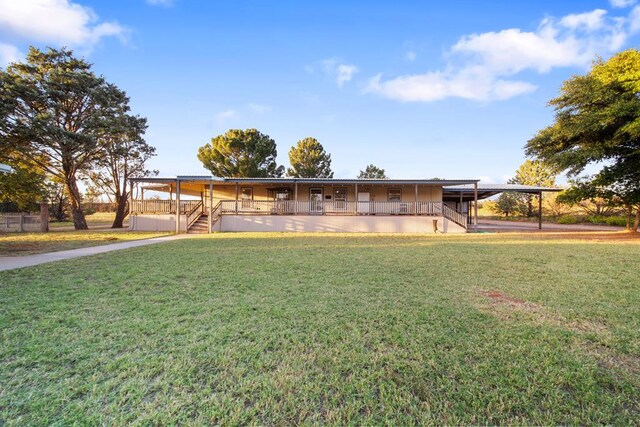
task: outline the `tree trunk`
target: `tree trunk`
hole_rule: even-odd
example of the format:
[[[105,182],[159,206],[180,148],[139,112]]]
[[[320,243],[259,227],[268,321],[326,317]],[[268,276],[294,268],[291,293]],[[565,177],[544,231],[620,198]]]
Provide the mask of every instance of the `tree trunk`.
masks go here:
[[[116,198],[116,213],[114,221],[111,228],[122,228],[124,227],[123,223],[128,213],[128,199],[127,195],[121,195]]]
[[[625,205],[626,217],[626,227],[627,231],[632,231],[631,227],[632,215],[632,205]]]
[[[66,182],[67,189],[69,194],[73,220],[74,224],[74,228],[77,230],[84,230],[88,229],[84,213],[82,209],[80,192],[78,188],[75,176],[72,175],[67,177]]]
[[[634,223],[633,227],[632,232],[638,232],[638,228],[640,225],[640,205],[637,205],[636,207],[636,211],[635,216]]]

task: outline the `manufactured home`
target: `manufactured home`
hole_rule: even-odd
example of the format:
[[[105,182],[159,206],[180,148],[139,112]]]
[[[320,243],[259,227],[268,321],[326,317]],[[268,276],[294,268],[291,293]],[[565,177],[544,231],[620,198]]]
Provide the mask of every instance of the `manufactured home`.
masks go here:
[[[286,178],[221,178],[205,176],[179,176],[175,178],[148,177],[131,180],[139,189],[139,197],[130,199],[130,211],[129,229],[141,231],[174,231],[178,233],[225,231],[324,232],[463,233],[477,228],[478,179],[328,179]],[[163,192],[168,197],[145,199],[145,191]],[[542,189],[533,187],[529,192],[538,192]]]

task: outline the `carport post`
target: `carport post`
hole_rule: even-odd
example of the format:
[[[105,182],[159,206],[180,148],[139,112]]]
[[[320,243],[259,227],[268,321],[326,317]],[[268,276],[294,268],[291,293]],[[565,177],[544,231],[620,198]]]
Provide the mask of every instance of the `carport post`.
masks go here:
[[[474,182],[474,231],[477,232],[478,228],[478,184],[477,182],[478,181]]]
[[[539,229],[542,229],[542,191],[541,191],[538,193],[539,197],[539,205],[538,207],[539,213],[538,217],[539,221]]]
[[[180,234],[180,181],[177,177],[176,182],[176,234]]]
[[[298,188],[297,181],[294,181],[294,214],[298,215]]]

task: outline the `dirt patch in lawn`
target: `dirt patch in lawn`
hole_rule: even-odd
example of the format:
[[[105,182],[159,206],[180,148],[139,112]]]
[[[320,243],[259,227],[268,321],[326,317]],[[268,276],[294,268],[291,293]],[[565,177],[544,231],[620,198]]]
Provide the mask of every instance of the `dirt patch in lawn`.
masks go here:
[[[503,320],[524,320],[529,321],[536,325],[551,325],[563,328],[576,334],[575,348],[582,353],[589,354],[596,362],[600,366],[605,369],[618,372],[623,371],[635,374],[640,373],[640,357],[634,355],[620,354],[607,346],[606,342],[613,338],[612,332],[605,323],[595,320],[575,320],[571,321],[559,314],[551,312],[543,306],[512,297],[496,290],[480,290],[478,293],[489,300],[489,304],[482,304],[479,308],[483,311]],[[589,338],[590,334],[595,335],[597,339]]]

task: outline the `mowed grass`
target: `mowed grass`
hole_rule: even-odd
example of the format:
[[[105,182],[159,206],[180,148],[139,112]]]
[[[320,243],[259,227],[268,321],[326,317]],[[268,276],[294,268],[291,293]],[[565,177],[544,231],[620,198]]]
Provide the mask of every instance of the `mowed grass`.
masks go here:
[[[470,424],[636,424],[640,418],[640,240],[631,238],[621,241],[603,234],[574,238],[532,235],[397,236],[361,235],[223,234],[183,240],[0,273],[0,424],[263,424],[380,424],[415,425]]]
[[[91,230],[71,231],[53,230],[47,233],[0,233],[0,256],[20,256],[67,250],[121,242],[156,237],[170,234],[159,232],[129,232],[123,229],[97,231]]]
[[[86,221],[89,228],[98,227],[106,227],[111,226],[115,218],[115,212],[97,212],[85,216]],[[74,225],[72,221],[67,221],[57,222],[51,221],[49,224],[50,229],[63,228],[68,228]],[[125,221],[125,226],[127,225],[128,217]]]

